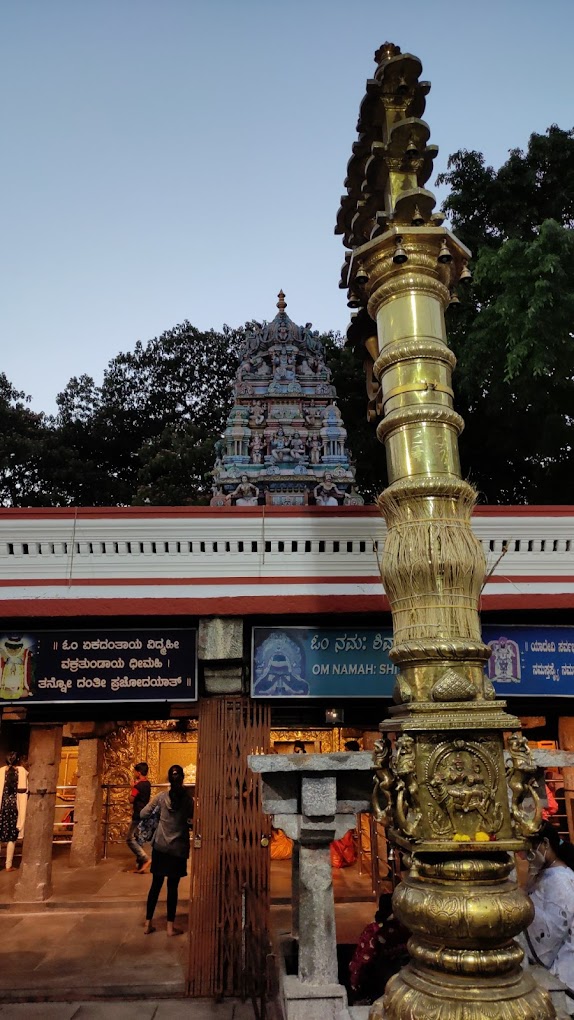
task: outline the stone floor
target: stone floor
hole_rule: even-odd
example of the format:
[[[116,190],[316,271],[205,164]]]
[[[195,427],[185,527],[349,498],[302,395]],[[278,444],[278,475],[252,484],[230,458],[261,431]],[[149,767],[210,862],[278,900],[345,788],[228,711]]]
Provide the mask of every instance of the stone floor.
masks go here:
[[[115,849],[111,858],[90,869],[70,869],[67,848],[55,848],[52,898],[42,905],[25,905],[12,903],[12,890],[19,873],[0,870],[0,922],[3,930],[0,946],[0,1020],[148,1020],[253,1020],[252,1004],[229,999],[218,1004],[210,1000],[185,1000],[187,937],[167,938],[165,931],[165,898],[161,897],[156,914],[157,931],[147,937],[142,932],[149,877],[131,873],[131,855],[122,847]],[[363,927],[373,919],[374,907],[369,876],[355,867],[334,872],[338,943],[344,948],[354,946]],[[276,936],[290,933],[290,862],[273,862],[271,924]],[[189,878],[181,882],[178,923],[187,930],[189,883]]]
[[[208,1000],[172,999],[167,1000],[145,1001],[107,1000],[103,1002],[72,1002],[66,1001],[14,1003],[0,1005],[0,1020],[253,1020],[253,1011],[250,1003],[244,1003],[229,999],[219,1003]]]
[[[72,1001],[121,998],[146,999],[146,1012],[137,1013],[141,1020],[171,1018],[153,1000],[169,997],[172,1002],[185,993],[187,937],[167,938],[165,930],[165,888],[162,892],[154,921],[157,929],[150,937],[143,934],[144,907],[151,878],[130,872],[131,858],[125,847],[116,848],[112,857],[93,868],[73,869],[68,866],[68,848],[56,848],[54,853],[53,896],[44,904],[14,904],[11,894],[19,873],[0,870],[0,920],[3,936],[0,946],[0,1004],[46,1000]],[[365,924],[372,920],[374,909],[369,878],[352,869],[334,873],[338,941],[354,945]],[[272,928],[278,934],[290,933],[290,862],[273,862],[273,884]],[[177,923],[187,931],[189,878],[181,882]],[[99,1014],[87,1012],[56,1014],[64,1020],[72,1016],[78,1020]],[[0,1012],[0,1016],[38,1016],[37,1012]],[[110,1017],[132,1018],[126,1002],[127,1013],[109,1013]],[[235,1014],[215,1013],[224,1020],[235,1020]],[[348,901],[339,903],[347,893]]]

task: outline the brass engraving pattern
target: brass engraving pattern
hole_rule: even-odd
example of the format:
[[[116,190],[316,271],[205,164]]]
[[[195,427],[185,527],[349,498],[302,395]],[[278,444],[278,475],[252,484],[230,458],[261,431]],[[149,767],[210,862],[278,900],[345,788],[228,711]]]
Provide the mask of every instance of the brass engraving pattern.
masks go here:
[[[478,743],[461,740],[440,743],[427,760],[425,768],[426,784],[438,808],[428,815],[432,832],[437,837],[445,835],[449,838],[462,831],[459,821],[461,816],[472,815],[478,816],[475,828],[488,835],[499,832],[503,821],[503,814],[500,806],[495,799],[499,783],[498,769],[493,758]]]
[[[392,800],[392,795],[394,783],[394,778],[390,767],[391,753],[391,741],[384,736],[376,742],[373,757],[375,772],[373,783],[372,803],[372,810],[376,821],[388,826],[393,821]]]

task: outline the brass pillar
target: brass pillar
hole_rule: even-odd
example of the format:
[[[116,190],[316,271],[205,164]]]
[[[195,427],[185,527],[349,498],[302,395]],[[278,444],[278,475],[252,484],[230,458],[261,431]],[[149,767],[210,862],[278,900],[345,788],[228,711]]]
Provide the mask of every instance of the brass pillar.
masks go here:
[[[411,932],[409,965],[388,983],[384,996],[371,1009],[371,1020],[543,1020],[555,1015],[547,995],[520,966],[523,954],[513,939],[532,919],[532,906],[511,877],[513,861],[508,852],[521,849],[540,823],[539,809],[530,784],[535,769],[525,741],[517,732],[510,740],[508,764],[503,757],[503,731],[519,727],[519,721],[506,714],[483,670],[490,651],[482,644],[478,607],[486,560],[470,525],[476,492],[461,477],[457,442],[464,423],[453,407],[452,372],[456,359],[448,347],[443,312],[456,297],[456,284],[469,278],[469,252],[443,225],[442,215],[433,213],[434,196],[422,186],[430,175],[437,148],[428,144],[429,128],[421,118],[429,85],[419,81],[421,61],[387,42],[376,52],[377,69],[363,102],[337,227],[350,251],[343,269],[343,285],[349,288],[349,305],[358,310],[347,335],[363,352],[367,373],[370,417],[383,415],[376,433],[386,449],[389,485],[378,501],[389,528],[380,570],[392,611],[394,639],[391,656],[399,669],[391,717],[380,725],[382,735],[376,749],[375,812],[389,826],[390,837],[404,852],[408,875],[395,891],[394,910]]]

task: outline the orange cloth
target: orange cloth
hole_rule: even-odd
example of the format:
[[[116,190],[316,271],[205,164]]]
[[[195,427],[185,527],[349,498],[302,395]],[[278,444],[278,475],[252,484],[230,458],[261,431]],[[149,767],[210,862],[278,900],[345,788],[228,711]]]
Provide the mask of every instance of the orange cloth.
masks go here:
[[[542,819],[547,820],[558,812],[559,806],[556,798],[551,788],[548,784],[545,784],[545,790],[548,806],[548,807],[542,810]]]
[[[292,858],[292,851],[293,841],[280,829],[273,829],[271,836],[271,860],[283,860]]]
[[[331,863],[334,868],[343,868],[348,867],[355,863],[357,859],[357,851],[355,833],[355,829],[350,829],[343,838],[333,841],[330,846]]]

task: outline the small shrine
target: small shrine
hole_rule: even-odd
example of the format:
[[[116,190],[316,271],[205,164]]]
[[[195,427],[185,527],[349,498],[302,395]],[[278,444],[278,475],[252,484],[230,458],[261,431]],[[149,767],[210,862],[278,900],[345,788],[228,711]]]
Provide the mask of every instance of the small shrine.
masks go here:
[[[241,350],[234,388],[234,405],[228,417],[224,435],[216,444],[216,461],[213,472],[213,495],[210,505],[323,505],[362,504],[363,500],[353,489],[355,475],[346,446],[347,436],[336,401],[336,393],[318,332],[311,331],[311,323],[298,327],[286,313],[285,294],[280,290],[277,315],[270,324],[251,323]]]

